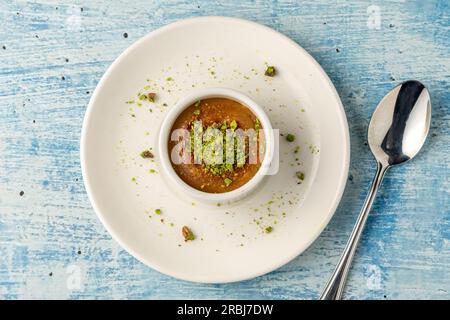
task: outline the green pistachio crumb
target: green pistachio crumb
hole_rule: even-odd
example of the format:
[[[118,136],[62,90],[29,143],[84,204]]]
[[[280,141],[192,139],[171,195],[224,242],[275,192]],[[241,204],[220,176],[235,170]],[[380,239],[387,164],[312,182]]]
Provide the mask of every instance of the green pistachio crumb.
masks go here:
[[[142,101],[147,99],[148,97],[144,94],[140,94],[138,98],[140,98],[138,99]]]
[[[149,150],[145,150],[141,152],[140,156],[145,159],[146,158],[154,158],[154,157],[153,153]]]
[[[230,122],[230,127],[233,131],[234,130],[237,128],[237,122],[234,120]]]
[[[288,142],[293,142],[295,140],[295,136],[292,134],[287,134],[286,139]]]
[[[149,173],[156,173],[156,170],[155,169],[151,169],[150,168]]]
[[[267,234],[272,232],[273,231],[273,227],[269,226],[264,229],[265,233],[267,233]]]
[[[195,238],[196,238],[194,234],[190,229],[189,227],[185,226],[183,226],[182,229],[182,234],[185,240],[185,242],[195,240]]]
[[[299,180],[303,181],[305,177],[303,172],[298,171],[297,173],[296,171],[296,175]]]
[[[162,209],[155,209],[155,214],[160,215],[162,213],[161,210]]]
[[[229,187],[228,186],[232,183],[232,180],[228,178],[225,178],[224,181],[225,186]]]
[[[201,100],[198,100],[194,105],[195,107],[199,107],[201,103]]]
[[[173,78],[169,76],[169,77],[166,78],[166,81],[173,81]]]
[[[200,109],[196,109],[193,113],[193,115],[198,116],[200,115]]]
[[[152,93],[148,93],[147,96],[148,100],[151,102],[155,102],[156,98],[156,93],[150,92]]]
[[[275,76],[276,72],[276,70],[274,66],[267,66],[265,73],[265,75],[271,77]]]

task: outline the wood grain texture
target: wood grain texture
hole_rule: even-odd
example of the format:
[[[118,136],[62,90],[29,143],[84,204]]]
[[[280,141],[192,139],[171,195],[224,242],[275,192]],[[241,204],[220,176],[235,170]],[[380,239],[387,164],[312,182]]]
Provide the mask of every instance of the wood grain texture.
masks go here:
[[[0,1],[0,299],[27,298],[135,298],[139,299],[192,298],[313,299],[317,298],[340,255],[365,196],[376,167],[366,143],[366,129],[371,113],[384,94],[401,80],[414,79],[423,81],[431,92],[433,112],[430,136],[424,149],[414,161],[391,171],[384,182],[369,219],[348,283],[346,299],[450,299],[450,293],[450,125],[450,5],[449,1],[377,1],[381,20],[380,29],[372,29],[367,26],[369,1],[229,1],[225,2],[201,1],[83,1],[74,5],[67,1]],[[82,181],[79,157],[79,142],[82,120],[90,95],[107,67],[129,45],[152,30],[177,20],[202,15],[232,15],[265,24],[289,36],[311,53],[329,74],[342,99],[349,120],[352,147],[349,180],[344,197],[332,221],[317,241],[303,254],[287,265],[267,275],[249,281],[223,285],[204,285],[179,281],[156,272],[137,261],[115,243],[97,219],[89,203]],[[72,265],[80,271],[81,287],[75,289],[69,284],[73,272]]]

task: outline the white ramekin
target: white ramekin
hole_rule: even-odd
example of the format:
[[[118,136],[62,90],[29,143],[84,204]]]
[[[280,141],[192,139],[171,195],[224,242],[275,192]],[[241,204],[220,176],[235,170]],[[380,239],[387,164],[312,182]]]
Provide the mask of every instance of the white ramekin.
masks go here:
[[[240,199],[247,195],[257,187],[262,181],[269,170],[273,158],[274,148],[274,139],[273,130],[270,121],[263,108],[246,95],[235,90],[224,88],[203,88],[195,91],[178,101],[175,106],[171,107],[160,128],[158,146],[161,166],[165,177],[183,193],[199,201],[211,203],[223,203],[235,201]],[[265,154],[260,168],[253,178],[249,180],[246,184],[232,191],[221,193],[209,193],[198,190],[190,186],[180,178],[173,168],[170,159],[170,153],[168,149],[168,143],[171,133],[171,129],[175,121],[182,111],[197,101],[215,97],[226,98],[237,101],[250,109],[259,120],[263,128],[265,140]]]

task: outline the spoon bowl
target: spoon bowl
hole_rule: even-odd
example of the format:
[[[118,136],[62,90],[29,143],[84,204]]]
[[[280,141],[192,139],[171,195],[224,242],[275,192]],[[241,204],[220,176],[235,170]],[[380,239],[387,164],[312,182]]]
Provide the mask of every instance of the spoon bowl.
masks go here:
[[[419,151],[423,145],[428,134],[431,118],[431,102],[429,93],[422,83],[414,81],[407,81],[397,86],[386,95],[379,104],[373,114],[369,125],[368,134],[368,140],[370,148],[376,159],[385,166],[389,166],[399,164],[407,161],[413,158]]]
[[[431,102],[429,92],[420,81],[410,80],[398,85],[387,94],[378,105],[371,119],[368,130],[368,140],[370,148],[377,161],[377,171],[362,209],[358,217],[347,244],[335,270],[321,296],[321,300],[336,300],[341,299],[352,260],[378,189],[388,168],[395,165],[401,164],[411,159],[419,152],[425,141],[429,130],[431,117]]]

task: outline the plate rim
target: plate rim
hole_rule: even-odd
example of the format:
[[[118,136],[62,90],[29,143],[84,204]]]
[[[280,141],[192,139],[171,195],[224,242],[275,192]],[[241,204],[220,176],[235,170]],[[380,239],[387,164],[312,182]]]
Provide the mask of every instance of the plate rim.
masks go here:
[[[87,195],[97,217],[113,239],[124,249],[135,258],[145,265],[163,274],[185,281],[200,283],[231,283],[255,278],[273,271],[287,264],[307,250],[319,237],[333,217],[345,191],[350,164],[351,145],[350,144],[350,135],[346,113],[339,95],[332,81],[319,63],[306,50],[293,40],[282,33],[263,24],[246,19],[223,16],[202,16],[179,20],[165,25],[154,30],[141,37],[125,49],[109,66],[100,79],[91,97],[87,106],[82,124],[80,142],[80,163],[83,180]],[[344,146],[345,148],[343,166],[334,199],[332,201],[332,205],[323,223],[312,236],[309,241],[300,246],[290,255],[278,263],[271,265],[256,272],[242,276],[236,276],[227,280],[199,279],[195,276],[189,276],[175,272],[165,270],[156,263],[151,262],[125,243],[115,232],[113,227],[107,221],[106,216],[101,211],[96,201],[86,168],[87,164],[86,153],[87,136],[86,129],[92,114],[95,102],[99,93],[115,67],[132,51],[148,39],[166,31],[177,28],[183,25],[194,24],[200,21],[206,21],[208,20],[220,20],[223,22],[236,22],[250,25],[254,27],[263,29],[280,37],[292,44],[298,50],[314,65],[328,85],[332,93],[338,104],[338,113],[344,133]]]

